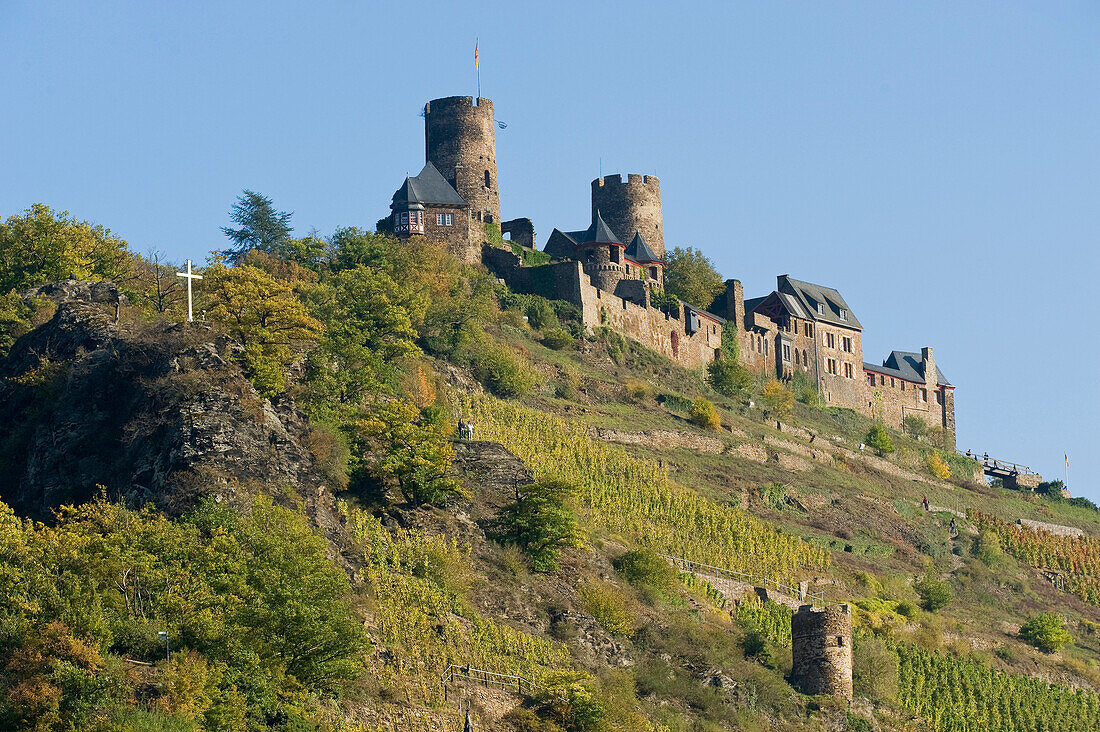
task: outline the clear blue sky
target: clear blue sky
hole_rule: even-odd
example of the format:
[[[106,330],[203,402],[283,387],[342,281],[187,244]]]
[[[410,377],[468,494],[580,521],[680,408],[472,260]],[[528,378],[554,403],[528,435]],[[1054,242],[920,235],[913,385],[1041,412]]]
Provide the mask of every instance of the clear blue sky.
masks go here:
[[[0,0],[0,217],[40,201],[109,227],[141,252],[155,246],[177,259],[200,259],[225,243],[218,229],[241,188],[260,190],[293,215],[297,232],[347,225],[373,226],[404,176],[423,165],[422,103],[434,97],[474,93],[473,46],[480,36],[483,92],[509,127],[498,133],[498,168],[504,217],[529,216],[544,243],[552,228],[586,226],[590,180],[603,171],[655,173],[661,177],[668,244],[701,247],[727,276],[742,279],[747,297],[768,293],[781,273],[839,288],[863,323],[866,361],[932,344],[943,372],[957,385],[958,445],[1025,462],[1051,478],[1061,477],[1068,452],[1072,492],[1100,500],[1098,245],[1100,241],[1100,7],[1096,2],[637,3],[67,2]]]

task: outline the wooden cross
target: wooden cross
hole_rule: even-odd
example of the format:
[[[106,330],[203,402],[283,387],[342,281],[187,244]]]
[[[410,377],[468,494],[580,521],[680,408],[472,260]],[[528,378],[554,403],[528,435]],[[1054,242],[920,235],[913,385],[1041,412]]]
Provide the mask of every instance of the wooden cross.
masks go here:
[[[192,301],[192,281],[196,279],[203,279],[202,275],[192,274],[192,264],[191,260],[187,260],[187,273],[178,272],[177,276],[185,278],[187,281],[188,307],[188,322],[193,322]]]

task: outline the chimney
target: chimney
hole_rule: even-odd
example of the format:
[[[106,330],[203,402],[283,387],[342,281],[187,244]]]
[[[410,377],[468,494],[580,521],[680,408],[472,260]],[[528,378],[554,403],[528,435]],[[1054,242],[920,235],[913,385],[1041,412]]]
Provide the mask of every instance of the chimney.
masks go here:
[[[926,387],[930,393],[937,389],[938,377],[932,347],[923,347],[921,350],[921,357],[924,373]]]

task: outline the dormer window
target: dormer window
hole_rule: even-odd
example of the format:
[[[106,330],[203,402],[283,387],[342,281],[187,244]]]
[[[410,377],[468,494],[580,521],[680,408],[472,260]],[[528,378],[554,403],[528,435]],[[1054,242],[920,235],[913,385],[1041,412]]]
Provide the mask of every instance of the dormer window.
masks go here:
[[[820,316],[825,314],[825,308],[823,303],[817,303],[817,312]]]
[[[839,312],[839,317],[840,319],[845,321],[849,318],[847,318],[847,313],[846,309],[840,309]]]

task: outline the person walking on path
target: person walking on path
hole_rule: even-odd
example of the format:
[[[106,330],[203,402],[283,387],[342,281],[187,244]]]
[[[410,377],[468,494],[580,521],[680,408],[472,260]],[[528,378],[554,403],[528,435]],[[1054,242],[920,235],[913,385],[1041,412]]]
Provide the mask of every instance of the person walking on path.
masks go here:
[[[927,497],[924,497],[922,503],[923,507],[926,512],[930,510],[929,502]]]
[[[467,436],[467,425],[464,419],[461,417],[458,424],[459,436],[460,440],[465,440]]]
[[[957,537],[958,533],[956,519],[955,517],[952,517],[950,524],[950,535],[953,537]]]

